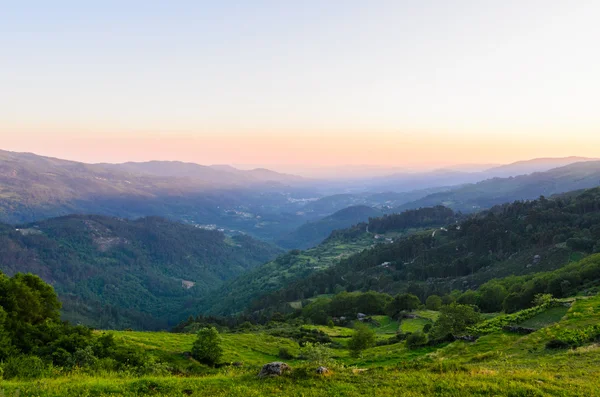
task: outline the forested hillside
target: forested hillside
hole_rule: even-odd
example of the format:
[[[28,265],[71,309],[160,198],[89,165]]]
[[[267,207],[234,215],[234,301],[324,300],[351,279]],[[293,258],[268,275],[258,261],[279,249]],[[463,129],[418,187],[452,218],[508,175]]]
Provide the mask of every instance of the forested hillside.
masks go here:
[[[334,266],[344,258],[349,258],[370,247],[390,245],[392,241],[433,226],[439,226],[454,222],[459,217],[453,211],[443,207],[436,207],[407,211],[401,214],[392,215],[381,218],[375,218],[347,229],[334,231],[326,240],[316,247],[305,251],[293,250],[270,262],[256,268],[227,283],[204,300],[199,307],[199,312],[218,314],[230,314],[237,313],[248,307],[252,300],[270,291],[276,291],[304,280],[311,280],[324,270]],[[369,228],[377,229],[379,233],[370,233]],[[303,299],[305,291],[299,292],[299,297]]]
[[[372,217],[377,217],[382,215],[381,211],[371,207],[361,205],[348,207],[322,219],[304,224],[294,231],[283,238],[277,241],[277,244],[283,247],[293,249],[306,249],[317,245],[331,234],[332,231],[339,229],[344,229],[353,225],[366,221]]]
[[[271,259],[281,251],[272,246],[245,236],[226,237],[223,233],[201,229],[159,218],[144,218],[134,221],[98,216],[67,216],[18,227],[0,225],[0,271],[9,275],[19,272],[30,272],[40,276],[55,287],[64,305],[63,315],[65,319],[101,328],[163,328],[180,319],[186,309],[210,290],[250,269]]]
[[[443,295],[454,289],[475,289],[488,280],[515,275],[531,274],[556,269],[586,254],[600,251],[600,189],[596,188],[580,193],[502,205],[487,211],[441,228],[415,233],[392,243],[379,245],[341,260],[338,264],[298,280],[278,291],[264,296],[253,303],[251,310],[273,309],[290,310],[286,303],[341,290],[372,290],[392,293],[411,292],[423,300],[432,294]]]

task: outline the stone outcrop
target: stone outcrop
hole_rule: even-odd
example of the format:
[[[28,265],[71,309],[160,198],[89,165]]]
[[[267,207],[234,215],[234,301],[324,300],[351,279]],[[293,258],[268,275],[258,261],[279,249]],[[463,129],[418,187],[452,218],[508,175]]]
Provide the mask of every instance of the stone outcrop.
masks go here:
[[[280,376],[286,372],[291,370],[291,367],[287,364],[283,362],[273,362],[264,365],[258,375],[261,378],[267,377]]]

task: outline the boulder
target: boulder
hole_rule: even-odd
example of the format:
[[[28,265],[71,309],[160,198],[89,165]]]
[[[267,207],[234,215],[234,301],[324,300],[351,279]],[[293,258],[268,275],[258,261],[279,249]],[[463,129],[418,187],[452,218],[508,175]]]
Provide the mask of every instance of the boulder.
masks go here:
[[[328,374],[330,372],[328,368],[323,366],[321,366],[316,369],[316,373],[322,375]]]
[[[536,331],[536,329],[523,327],[517,326],[505,326],[504,325],[503,330],[510,332],[521,334],[528,334],[532,333]]]
[[[234,362],[233,361],[232,366],[237,367],[241,367],[243,366],[243,362],[236,361],[238,362]]]
[[[291,370],[291,367],[287,364],[283,362],[273,362],[264,365],[258,375],[261,378],[267,377],[280,376],[284,373]]]

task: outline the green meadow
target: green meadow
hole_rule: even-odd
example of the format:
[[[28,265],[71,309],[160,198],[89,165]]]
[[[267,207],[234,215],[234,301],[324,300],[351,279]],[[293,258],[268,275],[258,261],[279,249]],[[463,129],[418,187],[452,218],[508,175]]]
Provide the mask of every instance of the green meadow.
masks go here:
[[[272,330],[266,329],[243,333],[222,333],[223,362],[230,365],[211,368],[197,362],[186,354],[192,347],[196,335],[161,332],[141,332],[125,331],[113,332],[115,340],[134,346],[168,367],[167,374],[139,376],[125,372],[90,372],[75,370],[65,374],[57,371],[54,375],[32,381],[18,380],[2,381],[1,389],[4,396],[101,396],[112,395],[135,396],[141,395],[162,396],[263,396],[274,395],[297,396],[550,396],[600,396],[600,345],[592,341],[568,349],[551,349],[546,346],[549,341],[584,330],[600,323],[600,296],[575,300],[570,307],[563,306],[550,308],[518,324],[538,329],[529,335],[498,331],[482,336],[475,342],[457,341],[411,349],[402,341],[368,348],[358,357],[352,357],[342,342],[348,340],[354,331],[346,327],[304,326],[328,334],[334,342],[331,349],[330,373],[325,376],[316,374],[314,365],[298,356],[302,348],[291,339],[271,335]],[[386,335],[399,326],[414,330],[437,317],[437,311],[417,311],[418,318],[398,323],[388,318],[378,317],[378,336]],[[278,355],[283,347],[295,358],[285,360],[293,369],[281,377],[260,379],[256,376],[264,363],[281,360]]]

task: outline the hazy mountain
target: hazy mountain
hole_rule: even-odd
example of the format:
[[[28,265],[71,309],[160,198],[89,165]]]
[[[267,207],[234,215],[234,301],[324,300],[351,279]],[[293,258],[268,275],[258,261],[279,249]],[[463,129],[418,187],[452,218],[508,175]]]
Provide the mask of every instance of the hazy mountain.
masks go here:
[[[506,178],[494,178],[463,186],[444,192],[435,193],[418,200],[402,205],[395,210],[400,211],[406,209],[442,205],[465,212],[475,211],[495,205],[518,200],[534,199],[542,195],[546,196],[571,191],[595,187],[600,185],[600,161],[588,161],[572,164],[547,171]]]
[[[35,273],[54,286],[64,303],[64,317],[69,320],[99,327],[111,327],[162,328],[179,319],[175,314],[184,311],[185,307],[225,281],[269,260],[282,251],[246,236],[226,237],[223,233],[206,230],[158,218],[144,218],[134,221],[98,216],[68,216],[17,227],[0,224],[0,271],[10,275],[20,271]]]
[[[205,166],[194,163],[190,163],[175,161],[150,161],[148,162],[130,162],[119,164],[100,164],[104,167],[133,173],[153,175],[163,177],[172,177],[197,179],[205,183],[209,183],[217,185],[230,184],[246,185],[254,183],[266,183],[270,182],[289,183],[295,183],[302,182],[303,178],[293,175],[283,174],[263,168],[259,168],[251,170],[240,170],[228,165]]]
[[[348,207],[326,217],[316,221],[306,223],[291,233],[279,240],[277,240],[277,244],[285,248],[296,248],[305,249],[317,245],[330,235],[333,230],[346,228],[355,224],[366,221],[372,217],[382,216],[382,212],[377,209],[362,205]]]
[[[470,169],[464,165],[425,172],[403,172],[363,181],[356,181],[357,185],[366,190],[379,191],[389,190],[399,192],[414,190],[425,189],[442,186],[454,186],[473,183],[496,177],[506,177],[530,174],[534,172],[543,172],[555,168],[583,161],[592,161],[596,159],[582,157],[567,157],[563,158],[538,158],[490,168],[480,171],[476,171],[479,166]]]
[[[506,165],[498,166],[485,170],[485,173],[488,174],[499,177],[505,177],[529,174],[536,172],[541,172],[579,162],[590,161],[594,161],[599,159],[572,156],[571,157],[557,158],[540,158],[512,163]]]
[[[118,165],[100,164],[93,165],[39,156],[32,154],[0,151],[0,222],[19,223],[76,213],[99,214],[131,218],[154,215],[201,224],[213,224],[219,227],[249,232],[267,239],[287,233],[313,217],[295,214],[305,204],[301,199],[305,197],[314,197],[315,193],[303,187],[295,187],[272,180],[279,176],[282,182],[287,176],[265,170],[243,171],[232,173],[194,164],[171,162],[130,163]]]

